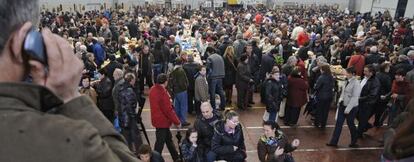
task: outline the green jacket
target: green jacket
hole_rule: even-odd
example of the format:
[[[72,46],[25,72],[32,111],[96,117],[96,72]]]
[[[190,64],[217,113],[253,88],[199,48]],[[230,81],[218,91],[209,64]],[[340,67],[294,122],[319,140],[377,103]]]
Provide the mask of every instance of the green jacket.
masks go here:
[[[169,79],[168,86],[173,95],[177,94],[178,93],[186,91],[188,87],[188,80],[185,72],[183,68],[181,67],[174,67],[174,69],[170,74]]]
[[[0,161],[19,162],[126,162],[134,162],[139,161],[129,150],[125,143],[124,139],[120,134],[116,132],[112,125],[103,115],[92,101],[85,96],[79,97],[72,100],[65,104],[48,89],[41,86],[23,83],[0,83],[0,142],[4,149],[0,149]]]

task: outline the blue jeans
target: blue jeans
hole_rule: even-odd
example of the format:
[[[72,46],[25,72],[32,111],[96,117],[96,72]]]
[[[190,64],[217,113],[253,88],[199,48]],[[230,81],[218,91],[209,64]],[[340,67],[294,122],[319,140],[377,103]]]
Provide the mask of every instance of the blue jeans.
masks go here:
[[[156,80],[158,75],[162,73],[163,73],[163,64],[153,64],[153,76],[154,80]]]
[[[330,144],[337,144],[339,140],[343,126],[345,119],[347,120],[347,124],[350,131],[351,137],[351,144],[355,144],[357,141],[357,130],[355,125],[354,120],[356,116],[358,111],[358,107],[354,107],[347,115],[345,114],[344,113],[346,107],[340,104],[338,112],[338,116],[336,122],[335,128],[331,139]]]
[[[209,87],[210,101],[212,106],[215,111],[216,107],[215,96],[216,93],[219,94],[220,98],[220,109],[224,109],[225,107],[226,99],[225,101],[225,96],[223,88],[223,84],[222,80],[224,79],[219,78],[221,79],[209,79]]]
[[[174,103],[175,111],[177,115],[180,120],[181,123],[186,123],[186,117],[188,109],[188,104],[187,91],[185,91],[175,94]]]
[[[268,111],[269,115],[268,121],[273,121],[277,122],[278,114],[278,112],[276,111],[271,111],[273,112],[269,112]]]
[[[215,161],[217,156],[215,152],[214,154],[214,152],[210,150],[210,152],[209,150],[206,156],[207,160],[207,162],[214,162]]]

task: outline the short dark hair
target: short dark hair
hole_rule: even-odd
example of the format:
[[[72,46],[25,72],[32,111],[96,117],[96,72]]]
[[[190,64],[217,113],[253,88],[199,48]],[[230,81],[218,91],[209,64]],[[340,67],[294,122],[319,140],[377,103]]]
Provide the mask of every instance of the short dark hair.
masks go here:
[[[81,80],[88,79],[89,83],[91,81],[91,77],[87,74],[83,74]]]
[[[375,74],[375,69],[374,65],[370,64],[366,65],[365,68],[367,68],[370,72]]]
[[[138,149],[137,152],[138,156],[139,155],[151,154],[152,152],[152,150],[150,146],[146,144],[141,145]]]
[[[248,56],[244,54],[240,57],[240,61],[243,62],[246,60],[247,60]]]
[[[164,84],[167,80],[168,78],[166,74],[162,73],[157,76],[157,81],[156,79],[157,83],[158,84]]]
[[[396,71],[395,75],[405,76],[406,75],[406,71],[402,68],[400,68]]]
[[[268,125],[266,126],[271,126],[272,129],[276,129],[276,130],[280,129],[280,127],[275,121],[267,120],[269,121],[264,121],[263,124],[263,126]]]
[[[206,50],[207,53],[211,54],[216,52],[215,48],[211,47],[207,47]]]
[[[356,69],[354,67],[350,67],[345,69],[347,73],[349,73],[355,75],[356,73]]]

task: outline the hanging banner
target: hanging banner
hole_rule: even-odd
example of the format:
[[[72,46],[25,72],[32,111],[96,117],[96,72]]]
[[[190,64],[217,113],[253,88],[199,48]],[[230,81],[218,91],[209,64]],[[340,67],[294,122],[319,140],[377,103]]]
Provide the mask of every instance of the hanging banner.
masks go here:
[[[238,0],[229,0],[227,1],[228,5],[237,5],[238,4]]]

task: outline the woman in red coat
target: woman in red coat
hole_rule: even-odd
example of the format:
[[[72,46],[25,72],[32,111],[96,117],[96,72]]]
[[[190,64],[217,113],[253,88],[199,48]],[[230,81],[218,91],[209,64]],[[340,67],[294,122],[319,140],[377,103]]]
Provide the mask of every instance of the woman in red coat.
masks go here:
[[[349,60],[347,68],[353,67],[355,68],[357,76],[361,76],[360,77],[363,75],[363,71],[365,64],[365,57],[361,54],[363,54],[363,50],[362,52],[361,48],[356,48],[355,53],[352,57],[351,55],[350,62]]]
[[[295,67],[291,73],[291,74],[288,79],[288,87],[287,106],[285,120],[285,125],[290,125],[288,126],[296,125],[299,117],[301,107],[305,105],[307,102],[307,91],[309,87],[306,80],[305,80],[301,77],[301,73],[297,67]]]

